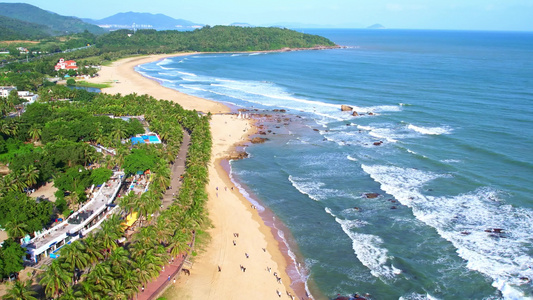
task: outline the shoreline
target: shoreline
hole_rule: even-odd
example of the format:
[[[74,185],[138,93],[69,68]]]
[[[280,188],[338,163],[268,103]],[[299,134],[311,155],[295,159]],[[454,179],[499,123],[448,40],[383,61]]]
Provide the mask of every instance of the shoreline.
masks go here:
[[[231,108],[221,103],[185,94],[163,86],[157,80],[146,77],[135,71],[136,66],[172,57],[191,55],[199,53],[178,53],[180,54],[139,56],[122,59],[102,68],[100,76],[89,80],[94,83],[105,82],[111,83],[111,87],[102,89],[102,93],[147,94],[156,98],[176,102],[186,109],[212,113],[211,128],[213,139],[213,146],[209,173],[210,181],[207,188],[208,194],[208,211],[213,227],[207,230],[210,234],[212,239],[203,253],[199,255],[191,271],[191,276],[181,276],[170,293],[169,299],[225,299],[251,297],[269,299],[290,293],[299,299],[306,296],[304,282],[294,282],[287,272],[292,262],[288,254],[287,246],[278,240],[274,231],[278,228],[268,226],[257,210],[252,208],[247,198],[237,189],[232,190],[235,186],[228,171],[222,165],[238,147],[249,141],[249,136],[257,131],[253,120],[237,119],[236,115],[230,114]],[[281,278],[281,282],[277,282],[274,272]],[[238,265],[246,266],[245,273]],[[178,288],[179,294],[173,293]],[[239,242],[235,246],[232,241]],[[238,238],[233,234],[238,232]]]

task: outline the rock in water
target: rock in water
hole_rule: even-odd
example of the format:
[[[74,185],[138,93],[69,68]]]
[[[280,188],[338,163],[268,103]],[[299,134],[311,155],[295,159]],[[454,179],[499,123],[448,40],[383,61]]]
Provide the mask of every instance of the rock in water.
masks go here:
[[[355,111],[353,111],[352,116],[354,116],[355,117],[360,115]]]
[[[341,111],[352,111],[353,109],[352,107],[345,105],[341,105]]]
[[[373,199],[378,197],[380,195],[377,193],[365,193],[364,196],[368,199]]]
[[[267,138],[255,137],[251,140],[251,143],[255,144],[262,143],[263,143],[268,140]]]

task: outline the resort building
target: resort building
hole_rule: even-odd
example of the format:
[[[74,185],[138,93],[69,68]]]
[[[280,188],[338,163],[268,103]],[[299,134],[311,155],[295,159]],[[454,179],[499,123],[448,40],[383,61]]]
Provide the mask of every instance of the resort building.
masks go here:
[[[10,93],[12,90],[16,90],[16,87],[12,86],[0,86],[0,97],[8,97]]]
[[[18,97],[23,99],[27,101],[30,104],[34,102],[38,99],[39,96],[28,91],[17,91]],[[0,86],[0,97],[8,97],[11,91],[16,90],[17,90],[17,88],[13,86]]]
[[[21,98],[27,101],[28,104],[34,103],[39,97],[39,95],[34,94],[28,91],[18,91],[17,93],[19,98]]]
[[[61,247],[83,237],[96,228],[105,220],[107,216],[115,211],[118,207],[113,203],[121,187],[124,180],[124,172],[115,172],[111,179],[100,187],[93,195],[89,201],[75,213],[51,228],[37,234],[31,239],[24,239],[22,246],[27,248],[27,259],[35,263],[47,257],[55,258],[59,256],[59,252]]]
[[[75,61],[74,60],[70,60],[66,61],[62,58],[61,58],[55,67],[55,71],[58,71],[63,69],[68,70],[77,70],[78,68]]]

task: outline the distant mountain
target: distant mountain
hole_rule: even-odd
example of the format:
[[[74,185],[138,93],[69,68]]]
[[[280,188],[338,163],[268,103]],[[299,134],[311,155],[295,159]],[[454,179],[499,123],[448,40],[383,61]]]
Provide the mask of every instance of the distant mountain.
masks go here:
[[[325,24],[314,24],[308,23],[286,22],[281,22],[279,23],[269,24],[264,26],[266,26],[279,27],[293,29],[309,29],[313,28],[317,29],[338,28],[360,28],[364,27],[361,24],[357,23],[348,23],[331,25]]]
[[[382,25],[378,23],[367,27],[367,29],[385,29],[387,28]]]
[[[245,27],[254,27],[256,26],[247,23],[235,22],[233,24],[232,22],[229,26]]]
[[[0,3],[0,15],[27,22],[41,25],[42,29],[52,35],[60,35],[83,32],[83,31],[87,30],[92,33],[99,34],[105,33],[105,31],[97,26],[83,22],[80,18],[63,16],[43,10],[35,6],[23,3]]]
[[[4,41],[9,40],[29,40],[38,39],[46,37],[51,35],[45,30],[43,30],[42,26],[37,24],[27,22],[3,16],[0,16],[0,40]]]
[[[202,26],[204,25],[191,22],[191,21],[181,19],[177,19],[161,14],[142,13],[132,12],[128,12],[124,13],[118,13],[112,16],[99,20],[84,19],[88,22],[110,30],[127,28],[128,29],[136,28],[141,29],[154,29],[158,30],[179,29],[191,29],[204,27]]]

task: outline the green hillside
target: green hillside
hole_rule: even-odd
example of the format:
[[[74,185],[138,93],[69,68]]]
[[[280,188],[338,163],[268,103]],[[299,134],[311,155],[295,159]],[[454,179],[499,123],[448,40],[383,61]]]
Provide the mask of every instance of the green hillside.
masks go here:
[[[50,35],[44,30],[43,30],[41,25],[36,24],[23,21],[3,16],[0,15],[0,40],[31,40],[43,38]]]
[[[131,51],[130,53],[146,54],[159,53],[169,53],[179,51],[197,51],[210,52],[278,50],[284,48],[310,48],[318,46],[332,47],[336,45],[331,41],[321,36],[306,34],[291,30],[272,27],[268,28],[262,27],[246,28],[231,26],[217,26],[211,27],[207,26],[201,29],[183,32],[171,30],[166,31],[144,30],[133,31],[129,30],[118,30],[99,37],[97,44],[104,52],[123,51]]]
[[[0,15],[27,22],[38,24],[44,27],[47,32],[52,35],[62,35],[82,32],[86,30],[95,34],[101,34],[106,32],[105,30],[95,25],[86,23],[75,17],[69,17],[63,16],[43,10],[35,6],[23,3],[0,3]]]

